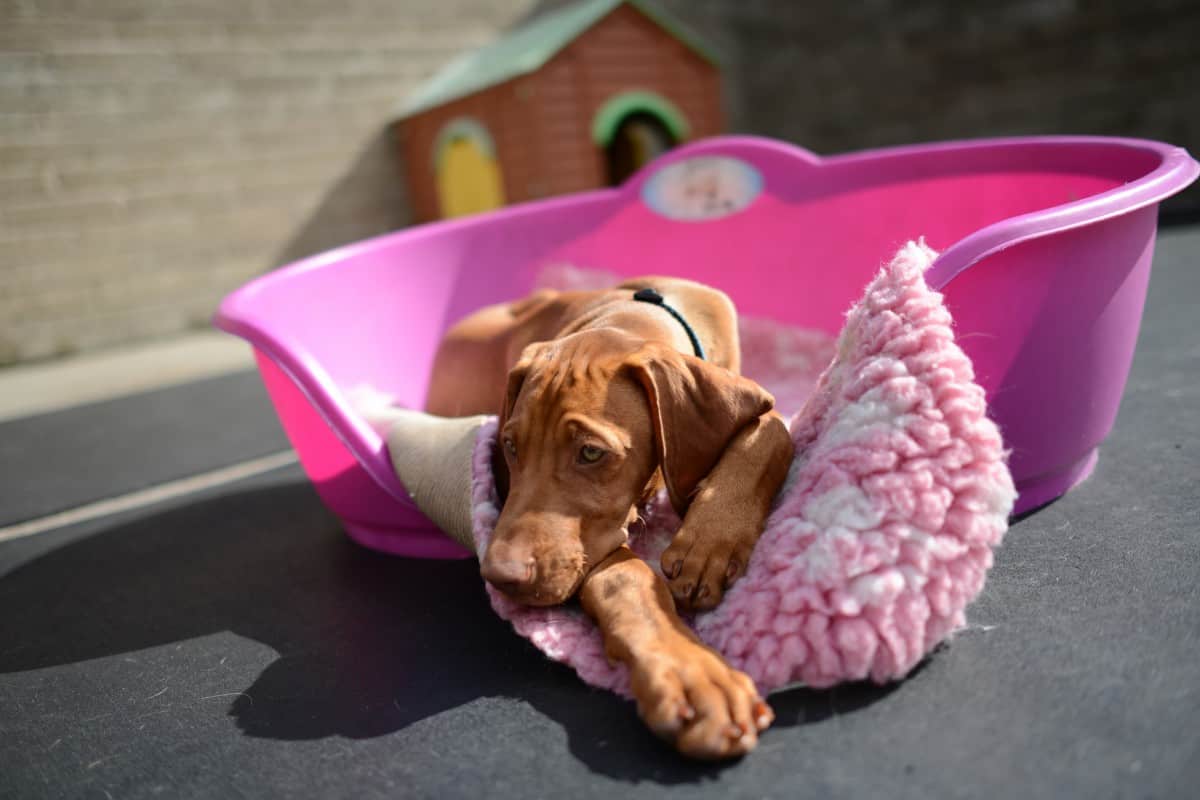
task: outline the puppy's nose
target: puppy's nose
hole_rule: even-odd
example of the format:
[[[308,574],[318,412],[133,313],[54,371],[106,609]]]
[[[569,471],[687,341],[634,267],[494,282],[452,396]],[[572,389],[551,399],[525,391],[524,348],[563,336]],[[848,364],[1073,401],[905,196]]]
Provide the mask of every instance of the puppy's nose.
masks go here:
[[[524,560],[504,559],[491,559],[485,558],[481,566],[481,573],[485,580],[506,594],[512,594],[533,582],[534,573],[534,559],[530,557]]]

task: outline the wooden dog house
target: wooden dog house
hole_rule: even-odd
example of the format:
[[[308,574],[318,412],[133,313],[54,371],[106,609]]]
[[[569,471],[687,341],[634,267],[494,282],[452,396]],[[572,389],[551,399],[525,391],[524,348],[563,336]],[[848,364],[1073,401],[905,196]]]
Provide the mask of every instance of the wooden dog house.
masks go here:
[[[419,222],[485,211],[502,205],[617,184],[655,156],[681,142],[722,132],[722,114],[719,67],[714,52],[686,28],[642,0],[587,0],[540,16],[489,46],[453,62],[410,97],[400,112],[398,127],[412,207]]]

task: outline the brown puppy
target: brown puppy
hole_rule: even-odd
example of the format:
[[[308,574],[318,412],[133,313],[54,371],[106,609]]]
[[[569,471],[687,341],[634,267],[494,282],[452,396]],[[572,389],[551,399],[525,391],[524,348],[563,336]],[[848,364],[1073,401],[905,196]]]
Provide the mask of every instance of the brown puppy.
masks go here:
[[[706,609],[717,605],[727,587],[741,575],[793,455],[790,438],[769,394],[737,374],[740,364],[735,310],[727,296],[709,287],[675,278],[642,278],[599,292],[539,292],[522,301],[486,308],[456,325],[444,339],[435,360],[427,411],[445,416],[498,412],[500,424],[497,482],[506,501],[480,568],[484,578],[522,603],[559,604],[576,595],[603,632],[609,656],[628,664],[640,715],[654,731],[691,756],[715,758],[739,755],[751,749],[773,716],[748,679],[700,642],[678,618],[675,608]],[[669,586],[626,547],[627,531],[645,501],[664,485],[684,523],[661,559]],[[635,301],[635,291],[656,289],[663,303]]]

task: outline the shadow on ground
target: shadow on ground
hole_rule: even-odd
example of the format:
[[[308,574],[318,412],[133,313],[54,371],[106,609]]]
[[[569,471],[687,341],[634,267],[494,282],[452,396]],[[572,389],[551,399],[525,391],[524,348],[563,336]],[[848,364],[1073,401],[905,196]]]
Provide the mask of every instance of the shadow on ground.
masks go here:
[[[570,670],[546,660],[489,610],[474,561],[420,561],[379,555],[350,543],[307,484],[295,483],[220,496],[125,523],[64,545],[0,578],[0,607],[24,611],[0,615],[0,674],[123,655],[228,630],[270,646],[279,657],[239,691],[228,710],[245,735],[285,741],[340,736],[356,739],[380,737],[481,697],[512,697],[528,703],[566,730],[570,752],[591,770],[625,781],[696,782],[713,777],[722,767],[684,762],[642,728],[632,705],[608,693],[587,690]],[[871,704],[888,694],[889,688],[850,686],[831,692],[795,690],[773,698],[781,726],[809,724]]]

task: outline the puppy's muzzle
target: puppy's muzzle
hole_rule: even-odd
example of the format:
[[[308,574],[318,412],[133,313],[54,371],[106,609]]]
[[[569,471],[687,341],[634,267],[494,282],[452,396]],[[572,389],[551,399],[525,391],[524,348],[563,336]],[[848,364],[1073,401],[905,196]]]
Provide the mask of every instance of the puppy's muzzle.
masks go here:
[[[483,560],[481,567],[482,577],[500,591],[509,596],[519,595],[533,586],[536,576],[535,559],[531,556],[521,558],[506,554],[494,558],[489,553]]]

